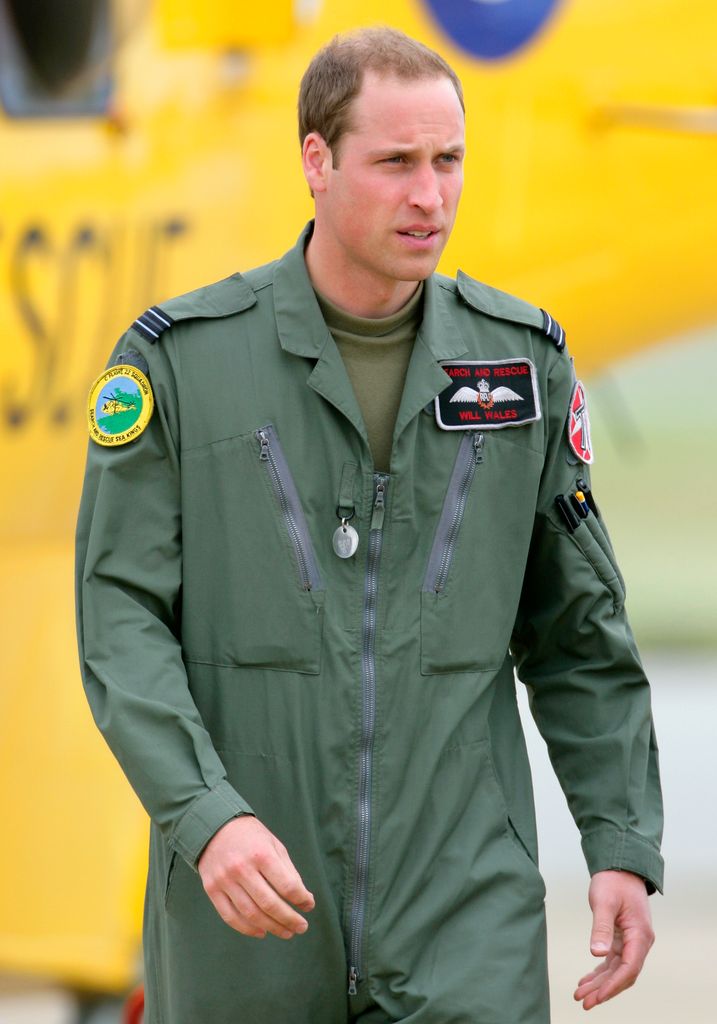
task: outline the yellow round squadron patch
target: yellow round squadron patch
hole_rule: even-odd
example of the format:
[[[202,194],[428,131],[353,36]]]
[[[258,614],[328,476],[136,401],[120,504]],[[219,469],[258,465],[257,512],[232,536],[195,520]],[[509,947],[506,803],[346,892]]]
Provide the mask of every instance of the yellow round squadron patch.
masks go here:
[[[90,437],[100,445],[113,447],[125,444],[139,437],[149,423],[154,407],[154,398],[149,380],[139,369],[132,365],[120,364],[107,369],[95,381],[90,389],[87,412]]]

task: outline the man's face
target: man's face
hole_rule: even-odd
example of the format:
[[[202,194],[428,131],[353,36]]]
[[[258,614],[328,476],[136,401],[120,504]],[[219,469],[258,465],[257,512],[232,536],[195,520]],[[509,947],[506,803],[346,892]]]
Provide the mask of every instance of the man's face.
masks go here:
[[[316,228],[332,252],[335,271],[367,287],[377,286],[385,291],[397,282],[422,280],[434,271],[452,229],[462,187],[465,126],[463,112],[451,81],[444,77],[408,81],[367,73],[350,112],[351,129],[340,138],[338,167],[334,166],[328,149],[319,185],[310,179],[316,198]]]

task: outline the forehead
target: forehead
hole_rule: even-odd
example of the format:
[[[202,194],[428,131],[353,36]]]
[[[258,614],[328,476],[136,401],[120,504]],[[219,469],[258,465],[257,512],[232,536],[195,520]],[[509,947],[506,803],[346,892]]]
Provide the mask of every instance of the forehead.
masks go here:
[[[374,142],[378,139],[385,139],[406,145],[426,136],[455,145],[462,144],[464,133],[464,115],[452,82],[444,76],[406,80],[369,71],[364,76],[361,88],[352,105],[349,134],[361,140]]]

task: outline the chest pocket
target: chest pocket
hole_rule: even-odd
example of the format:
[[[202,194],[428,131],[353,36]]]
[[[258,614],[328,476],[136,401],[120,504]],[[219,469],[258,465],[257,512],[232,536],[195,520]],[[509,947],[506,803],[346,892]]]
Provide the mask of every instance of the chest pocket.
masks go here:
[[[320,671],[324,595],[324,584],[298,491],[275,428],[269,424],[243,435],[228,438],[186,452],[183,457],[183,546],[184,550],[182,640],[186,660],[231,666],[253,666],[314,674]]]
[[[421,674],[430,674],[496,670],[503,664],[515,618],[530,541],[538,483],[542,464],[541,456],[521,443],[467,431],[461,439],[433,540],[421,590]]]

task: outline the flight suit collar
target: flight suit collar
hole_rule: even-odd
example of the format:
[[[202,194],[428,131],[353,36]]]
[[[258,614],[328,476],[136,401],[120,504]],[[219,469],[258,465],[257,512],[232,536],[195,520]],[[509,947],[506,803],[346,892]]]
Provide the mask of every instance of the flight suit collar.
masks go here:
[[[304,257],[305,248],[313,231],[313,221],[309,221],[294,246],[277,262],[274,274],[274,306],[278,333],[281,346],[286,352],[311,358],[319,358],[330,336],[324,320],[309,277]]]
[[[315,359],[316,363],[307,380],[308,385],[321,395],[347,417],[369,446],[368,435],[359,406],[342,357],[324,320],[306,268],[304,250],[313,230],[313,221],[310,221],[301,234],[295,246],[278,261],[274,274],[274,309],[280,344],[285,351],[294,355]]]
[[[424,313],[411,356],[401,401],[394,430],[394,443],[409,422],[430,402],[451,383],[451,379],[440,365],[440,361],[459,358],[467,352],[468,348],[452,314],[446,291],[452,284],[434,274],[425,281],[424,292]]]
[[[306,268],[304,250],[313,230],[312,220],[302,232],[296,244],[276,265],[274,276],[274,308],[280,344],[287,353],[318,360],[306,383],[345,414],[368,443],[365,425],[340,353],[325,323]],[[465,354],[468,348],[452,315],[446,290],[456,287],[449,280],[433,275],[425,281],[423,318],[410,360],[394,433],[395,438],[422,408],[450,384],[450,379],[439,364],[441,360],[455,359]]]

